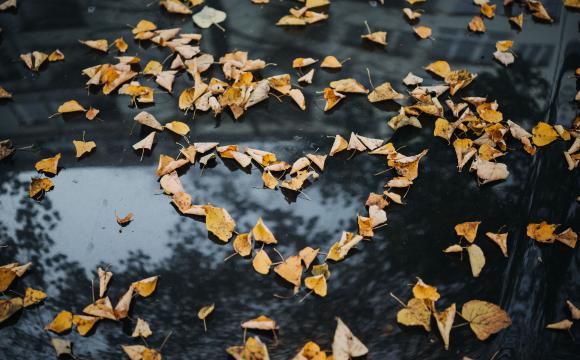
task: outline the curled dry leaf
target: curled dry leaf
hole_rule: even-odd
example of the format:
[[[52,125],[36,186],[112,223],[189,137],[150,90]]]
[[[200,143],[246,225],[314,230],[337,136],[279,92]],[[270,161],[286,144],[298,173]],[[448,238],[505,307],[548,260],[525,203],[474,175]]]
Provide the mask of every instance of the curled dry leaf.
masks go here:
[[[354,357],[358,357],[366,355],[368,353],[368,349],[351,331],[344,323],[341,319],[337,317],[337,325],[334,336],[332,347],[333,360],[349,360]]]
[[[56,353],[58,359],[62,356],[66,356],[73,357],[74,359],[72,352],[72,342],[69,340],[56,338],[52,338],[51,343]]]
[[[244,345],[238,346],[232,346],[227,348],[226,352],[230,355],[236,360],[271,360],[268,353],[267,346],[257,337],[249,337]]]
[[[359,235],[355,235],[350,232],[344,232],[343,230],[340,240],[332,245],[327,255],[327,259],[336,261],[340,261],[344,259],[351,249],[364,239]]]
[[[159,276],[155,276],[140,280],[131,284],[131,286],[140,296],[145,298],[149,296],[155,291],[157,284]]]
[[[461,316],[470,323],[470,327],[478,339],[482,341],[486,340],[490,336],[510,326],[511,324],[511,320],[507,313],[495,304],[480,300],[471,300],[464,304],[461,311]]]
[[[438,300],[441,297],[436,288],[423,282],[422,278],[417,278],[417,282],[414,286],[412,290],[414,297],[421,300],[428,300],[434,302]]]
[[[99,298],[102,298],[107,290],[107,287],[111,279],[112,279],[113,273],[105,270],[100,267],[97,270],[97,272],[99,280]]]
[[[546,325],[547,330],[548,329],[557,330],[568,330],[573,326],[573,322],[567,319],[564,319],[564,320]]]
[[[9,299],[0,299],[0,324],[11,317],[23,308],[23,299],[19,297]]]
[[[320,65],[321,68],[338,69],[342,68],[342,64],[335,56],[329,55],[324,58]]]
[[[107,40],[105,39],[99,39],[97,40],[79,40],[80,43],[88,47],[102,52],[107,53],[109,45]]]
[[[360,83],[356,79],[352,78],[344,78],[346,79],[337,80],[330,82],[330,87],[336,91],[343,93],[361,93],[365,94],[368,93],[368,89],[367,89]]]
[[[473,32],[484,33],[486,30],[485,23],[484,25],[483,18],[480,16],[474,16],[471,20],[468,25],[469,30]]]
[[[361,39],[365,39],[378,44],[387,46],[387,32],[383,31],[376,31],[378,32],[373,32],[368,34],[362,35],[361,34]]]
[[[121,345],[123,350],[129,358],[131,360],[161,360],[162,358],[161,353],[154,349],[148,348],[142,345]],[[169,0],[163,0],[166,1],[171,1]],[[178,1],[174,0],[172,1]]]
[[[454,302],[450,307],[441,312],[434,312],[433,314],[437,324],[438,329],[444,342],[445,350],[449,349],[450,338],[450,334],[453,324],[456,312],[456,306]]]
[[[119,225],[121,226],[125,226],[129,224],[133,219],[133,215],[130,211],[126,216],[122,217],[120,217],[115,213],[116,220]]]
[[[254,319],[248,320],[242,323],[241,327],[245,329],[260,330],[269,330],[271,331],[278,330],[278,326],[276,321],[264,315],[260,315],[260,316]]]
[[[90,153],[95,147],[96,149],[96,143],[93,141],[88,141],[88,142],[77,140],[73,140],[73,144],[75,147],[76,153],[76,157],[77,159],[81,157],[85,154]]]
[[[135,328],[132,333],[131,336],[133,337],[137,337],[146,338],[152,335],[153,334],[148,323],[144,320],[138,317],[137,322]]]
[[[476,170],[477,175],[481,182],[481,184],[484,184],[495,181],[504,180],[508,178],[509,172],[506,165],[502,163],[497,163],[484,160],[476,158],[471,165],[470,170]]]
[[[401,94],[394,90],[389,82],[385,82],[374,89],[368,96],[368,100],[372,103],[384,101],[389,100],[398,100],[406,98],[403,94]]]
[[[25,295],[23,301],[23,307],[29,307],[41,302],[42,301],[47,298],[47,294],[40,290],[38,290],[28,287],[26,290]]]
[[[455,229],[457,236],[464,237],[468,242],[473,243],[476,237],[478,229],[478,226],[482,223],[479,221],[473,221],[471,222],[466,222],[455,225],[454,229]]]
[[[566,303],[571,313],[573,321],[574,320],[580,320],[580,309],[573,304],[570,300],[567,300]]]
[[[61,156],[60,152],[53,157],[48,158],[38,161],[35,165],[35,169],[39,172],[41,172],[49,174],[56,175],[58,171],[58,163],[61,157]]]
[[[334,155],[347,149],[348,145],[348,142],[343,137],[339,135],[335,135],[335,138],[333,144],[329,153],[330,156],[334,156]]]
[[[54,186],[52,180],[48,178],[32,178],[29,188],[29,197],[32,198],[39,199],[47,192],[51,190]]]

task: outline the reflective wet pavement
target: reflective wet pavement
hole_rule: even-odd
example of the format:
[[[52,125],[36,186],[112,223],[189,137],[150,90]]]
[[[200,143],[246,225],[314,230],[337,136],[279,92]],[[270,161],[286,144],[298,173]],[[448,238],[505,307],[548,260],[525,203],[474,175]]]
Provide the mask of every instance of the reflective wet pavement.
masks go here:
[[[235,50],[248,50],[250,57],[277,64],[262,71],[263,77],[292,71],[291,58],[302,56],[320,59],[329,54],[348,60],[339,73],[316,69],[313,84],[304,88],[308,108],[304,113],[287,99],[280,102],[274,97],[250,109],[237,123],[226,113],[216,120],[209,114],[185,115],[177,111],[176,96],[156,91],[156,105],[147,109],[163,122],[182,119],[190,125],[192,141],[217,141],[268,150],[289,162],[312,150],[329,151],[334,134],[348,135],[352,130],[366,136],[388,139],[411,155],[428,148],[430,153],[420,164],[420,175],[402,205],[388,208],[389,223],[343,262],[332,266],[328,297],[277,299],[274,294],[288,296],[292,291],[279,279],[257,275],[248,260],[235,257],[224,263],[232,248],[209,241],[203,222],[178,215],[160,189],[154,174],[159,154],[176,154],[175,137],[160,133],[151,155],[140,159],[130,146],[145,135],[131,120],[141,109],[131,108],[129,97],[85,91],[81,68],[112,61],[115,52],[103,55],[79,45],[77,39],[131,37],[129,25],[148,18],[161,28],[181,26],[184,32],[198,32],[188,16],[167,15],[152,1],[49,1],[20,1],[18,10],[0,14],[0,85],[14,94],[14,100],[0,102],[0,139],[11,138],[16,147],[35,145],[32,151],[20,151],[0,165],[0,245],[0,263],[33,261],[34,267],[13,289],[21,294],[27,285],[47,290],[49,297],[43,304],[0,325],[0,359],[42,359],[52,357],[51,335],[42,329],[62,308],[77,312],[92,301],[91,283],[98,265],[110,264],[114,275],[108,295],[115,302],[131,281],[153,275],[161,276],[155,295],[135,302],[131,316],[147,319],[154,333],[147,343],[158,348],[168,333],[172,333],[162,352],[166,359],[227,359],[224,349],[243,340],[239,322],[266,313],[280,323],[279,341],[263,333],[273,359],[290,359],[308,339],[330,349],[336,316],[340,316],[371,350],[368,359],[456,359],[466,356],[477,359],[570,359],[580,353],[578,325],[573,328],[574,341],[567,333],[544,331],[545,324],[564,318],[566,298],[580,303],[579,252],[560,245],[541,247],[525,236],[526,223],[544,220],[578,228],[577,198],[580,194],[578,172],[568,172],[561,152],[569,145],[560,141],[540,150],[533,158],[522,152],[518,143],[505,158],[511,174],[506,182],[479,187],[473,174],[457,172],[453,149],[433,135],[433,119],[422,119],[423,129],[403,128],[394,133],[385,123],[398,109],[392,104],[373,106],[362,96],[348,96],[334,111],[324,114],[320,91],[331,80],[352,76],[368,86],[367,67],[375,84],[390,81],[399,91],[405,90],[400,80],[410,71],[426,79],[426,85],[438,82],[421,69],[433,60],[446,59],[455,68],[465,67],[480,75],[460,96],[486,96],[497,101],[505,115],[528,129],[541,120],[568,127],[579,111],[573,100],[578,84],[572,73],[580,64],[579,13],[564,10],[560,1],[545,1],[555,24],[535,23],[528,13],[521,33],[511,28],[500,5],[485,34],[473,35],[465,26],[478,9],[469,1],[432,1],[418,7],[426,11],[419,24],[433,27],[435,40],[418,41],[399,9],[408,5],[403,0],[389,1],[383,6],[367,1],[336,1],[329,7],[329,20],[301,29],[284,29],[273,25],[296,1],[275,1],[260,7],[247,0],[206,2],[228,13],[224,33],[215,27],[203,31],[202,50],[216,56]],[[181,175],[181,181],[197,203],[209,202],[227,209],[242,230],[250,228],[261,216],[279,240],[278,250],[287,256],[307,245],[326,249],[340,237],[340,231],[356,229],[356,213],[365,213],[364,202],[369,192],[380,192],[385,181],[385,159],[362,154],[349,159],[347,154],[328,159],[324,174],[304,191],[309,198],[260,189],[260,173],[254,166],[249,174],[221,160],[202,172],[197,163]],[[440,308],[478,298],[500,304],[510,315],[514,325],[485,342],[478,341],[466,326],[453,329],[450,350],[446,352],[437,333],[401,327],[395,321],[399,306],[388,293],[407,299],[416,275],[440,289]],[[100,322],[90,337],[68,334],[80,359],[122,359],[120,345],[141,343],[130,337],[133,323]],[[481,219],[479,242],[488,260],[480,279],[471,278],[468,262],[440,251],[455,240],[454,223]],[[26,193],[35,162],[60,151],[63,155],[54,189],[39,203],[28,198]],[[50,64],[37,74],[26,69],[17,55],[34,50],[51,51],[57,47],[66,54],[65,62]],[[82,117],[48,118],[59,104],[71,98],[101,109],[100,120],[89,122]],[[491,58],[496,40],[514,39],[516,62],[506,69]],[[385,49],[359,41],[366,19],[373,30],[389,31],[389,44]],[[495,231],[504,225],[509,234],[509,259],[482,236],[484,231]],[[131,41],[128,54],[141,56],[143,62],[165,59],[169,50],[140,46]],[[71,140],[83,137],[97,143],[96,152],[76,161]],[[200,307],[215,302],[217,311],[209,318],[207,334],[195,314]],[[114,211],[135,213],[135,220],[122,230],[115,222]],[[192,82],[183,73],[176,81],[173,94],[178,94]],[[222,72],[215,66],[211,75]],[[510,11],[520,13],[517,4]]]

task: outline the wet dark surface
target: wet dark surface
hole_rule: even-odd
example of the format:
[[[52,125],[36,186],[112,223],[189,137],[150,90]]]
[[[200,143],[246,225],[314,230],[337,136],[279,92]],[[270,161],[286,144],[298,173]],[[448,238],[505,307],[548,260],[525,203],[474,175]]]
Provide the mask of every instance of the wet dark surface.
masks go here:
[[[20,1],[18,10],[0,14],[0,85],[15,95],[13,100],[0,103],[0,139],[11,138],[17,148],[34,144],[33,151],[19,151],[0,167],[0,263],[33,261],[33,268],[11,289],[20,294],[28,286],[47,290],[49,297],[43,305],[28,310],[0,325],[0,359],[51,359],[50,334],[42,329],[62,308],[78,313],[92,300],[91,285],[98,265],[110,265],[114,275],[108,294],[114,303],[132,281],[154,275],[161,276],[156,294],[133,303],[131,318],[143,317],[155,333],[146,343],[158,348],[169,332],[173,333],[161,352],[166,359],[226,359],[225,347],[243,342],[239,322],[266,313],[280,324],[278,343],[268,334],[258,334],[267,342],[273,359],[290,359],[308,339],[330,350],[336,315],[341,317],[371,350],[367,359],[490,359],[572,359],[580,354],[580,325],[573,326],[572,335],[544,330],[545,324],[569,317],[564,300],[580,303],[580,257],[577,251],[561,245],[539,246],[524,235],[526,224],[543,220],[580,230],[576,198],[580,194],[578,172],[568,172],[561,152],[570,145],[559,140],[530,157],[513,141],[508,144],[513,150],[503,159],[512,174],[506,182],[479,187],[473,173],[457,173],[454,151],[442,139],[433,137],[433,119],[422,118],[423,129],[402,128],[395,135],[385,122],[398,111],[396,106],[371,106],[363,96],[349,96],[334,111],[324,114],[320,90],[333,79],[353,77],[369,86],[366,69],[370,69],[374,85],[387,81],[403,92],[402,78],[410,71],[426,79],[426,85],[439,82],[421,69],[436,59],[448,60],[453,68],[465,67],[480,75],[460,96],[485,96],[497,100],[504,115],[529,130],[540,120],[568,127],[579,110],[573,100],[578,84],[572,73],[580,65],[579,14],[565,10],[559,1],[544,2],[555,21],[552,25],[534,22],[527,12],[522,33],[512,28],[503,14],[521,12],[518,4],[508,11],[499,5],[496,18],[486,22],[488,32],[479,36],[468,32],[465,25],[479,9],[468,1],[431,1],[418,7],[426,11],[419,23],[433,28],[435,40],[418,41],[399,9],[408,5],[400,0],[381,6],[369,1],[334,1],[328,21],[297,29],[282,29],[273,25],[296,1],[275,1],[260,7],[247,0],[206,2],[228,13],[224,33],[214,27],[203,31],[202,50],[217,56],[236,49],[249,51],[249,56],[277,64],[262,71],[262,77],[289,72],[294,56],[321,58],[328,54],[350,59],[339,73],[316,69],[313,84],[304,88],[308,109],[302,113],[290,100],[271,97],[234,122],[229,113],[215,120],[211,114],[185,115],[177,110],[177,98],[159,89],[155,106],[147,109],[161,121],[184,120],[191,128],[191,141],[216,141],[269,150],[288,162],[317,149],[327,152],[333,140],[326,137],[354,131],[366,136],[389,139],[407,155],[430,149],[420,166],[420,175],[401,206],[388,207],[389,224],[342,262],[332,265],[327,298],[310,296],[300,303],[304,291],[289,300],[277,299],[274,294],[288,296],[292,291],[272,275],[263,277],[253,271],[249,260],[235,257],[224,263],[232,248],[209,241],[203,222],[179,216],[160,189],[154,174],[159,154],[177,155],[174,137],[160,133],[152,153],[141,162],[130,146],[148,133],[133,126],[133,117],[141,110],[129,107],[129,97],[86,92],[80,69],[113,60],[115,50],[103,55],[79,45],[77,39],[131,37],[129,25],[148,18],[162,28],[181,26],[184,32],[198,32],[188,16],[167,15],[152,1]],[[365,214],[364,202],[369,192],[380,192],[387,175],[374,176],[386,168],[383,158],[361,154],[350,159],[346,154],[328,159],[326,171],[300,197],[291,200],[279,191],[260,190],[260,173],[253,164],[251,175],[222,163],[202,171],[197,164],[180,177],[196,203],[210,202],[227,209],[244,232],[261,216],[279,240],[279,252],[290,256],[306,245],[328,249],[344,230],[356,230],[356,213]],[[422,330],[401,327],[395,322],[399,304],[387,295],[392,292],[407,300],[416,275],[439,288],[439,308],[477,298],[500,304],[510,315],[514,325],[482,343],[465,326],[452,330],[450,351],[445,351],[435,328],[428,334]],[[86,339],[73,332],[67,334],[79,359],[123,359],[120,345],[142,343],[130,337],[134,325],[130,320],[119,323],[102,321]],[[472,220],[482,220],[478,240],[488,260],[479,279],[471,278],[468,260],[443,254],[441,250],[455,241],[454,224]],[[39,203],[27,197],[28,181],[35,175],[34,162],[58,152],[63,154],[54,189]],[[38,73],[31,73],[18,58],[18,54],[35,50],[49,52],[57,47],[65,53],[66,61],[48,64]],[[47,118],[63,102],[72,98],[101,109],[100,120],[89,122],[80,116]],[[491,58],[496,40],[513,39],[517,61],[508,70]],[[167,58],[170,50],[130,42],[128,54],[141,56],[142,62]],[[359,35],[365,32],[364,19],[375,30],[389,31],[389,45],[384,48],[360,42]],[[509,259],[482,234],[504,226],[509,233]],[[77,162],[71,140],[82,138],[97,142],[96,151]],[[200,307],[215,302],[217,311],[209,317],[207,334],[195,314]],[[135,220],[121,231],[114,218],[114,211],[135,213]],[[175,95],[191,84],[190,78],[181,73],[174,87]],[[157,89],[152,80],[139,80]],[[217,66],[211,74],[222,76]]]

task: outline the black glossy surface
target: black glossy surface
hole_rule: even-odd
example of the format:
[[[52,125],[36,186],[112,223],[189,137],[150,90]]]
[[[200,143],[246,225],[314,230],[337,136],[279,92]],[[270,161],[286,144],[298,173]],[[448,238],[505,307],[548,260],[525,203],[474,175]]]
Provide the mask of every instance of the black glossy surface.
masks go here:
[[[313,85],[305,87],[308,109],[303,113],[287,98],[280,104],[274,97],[250,110],[237,123],[226,113],[216,120],[209,114],[184,115],[177,110],[177,98],[160,90],[150,111],[161,121],[184,120],[192,127],[191,140],[238,144],[276,152],[279,158],[290,161],[316,149],[327,152],[336,133],[346,136],[351,132],[388,139],[411,155],[427,147],[430,152],[420,165],[420,175],[401,207],[388,208],[389,223],[345,261],[332,266],[328,297],[280,300],[272,295],[292,292],[274,276],[262,277],[254,272],[249,261],[236,257],[224,263],[232,248],[208,240],[204,223],[178,215],[160,189],[154,173],[159,153],[176,154],[175,138],[160,133],[152,153],[141,162],[130,146],[147,133],[133,126],[133,116],[141,110],[129,107],[129,97],[86,92],[80,70],[86,67],[113,60],[114,50],[106,56],[79,45],[77,39],[131,37],[129,25],[148,18],[163,28],[181,26],[184,32],[198,32],[188,16],[167,15],[152,1],[20,1],[17,11],[0,14],[0,84],[15,95],[13,101],[0,102],[0,138],[11,138],[17,148],[34,144],[34,151],[20,151],[0,165],[0,244],[0,263],[34,261],[33,269],[14,289],[21,293],[26,285],[48,290],[49,298],[43,304],[0,325],[0,359],[51,359],[50,334],[42,329],[62,308],[78,313],[91,301],[91,281],[99,264],[110,264],[115,275],[108,294],[114,302],[131,281],[156,274],[162,276],[155,296],[135,301],[131,316],[146,318],[155,334],[147,342],[155,348],[172,332],[162,352],[166,359],[226,359],[225,348],[243,341],[239,322],[265,313],[280,323],[279,343],[263,333],[273,359],[290,359],[307,340],[314,340],[329,350],[337,315],[370,347],[369,359],[456,359],[466,356],[481,359],[570,359],[580,354],[578,323],[573,330],[576,342],[567,333],[544,331],[544,325],[566,317],[565,299],[580,303],[579,252],[560,245],[540,247],[525,236],[526,223],[544,220],[578,228],[578,172],[568,172],[561,152],[568,144],[558,141],[529,158],[514,141],[508,145],[515,149],[504,158],[512,174],[506,182],[479,187],[472,173],[457,173],[453,149],[433,134],[433,119],[422,119],[424,129],[404,128],[394,134],[385,121],[397,111],[396,105],[373,106],[362,96],[349,96],[331,113],[323,113],[320,91],[331,80],[352,76],[368,86],[366,68],[370,69],[375,84],[390,80],[399,91],[405,90],[401,80],[410,70],[426,79],[426,84],[438,82],[420,68],[435,60],[444,58],[455,68],[465,67],[480,75],[460,96],[486,96],[497,99],[504,114],[528,129],[541,120],[568,126],[577,113],[575,68],[580,65],[579,14],[565,10],[559,1],[544,1],[555,20],[553,25],[534,22],[527,13],[522,33],[511,28],[502,5],[483,36],[467,32],[466,24],[479,10],[469,1],[428,1],[420,24],[433,27],[435,40],[418,41],[399,9],[408,5],[402,0],[389,1],[383,6],[367,1],[333,1],[329,20],[300,29],[274,27],[274,22],[298,2],[271,0],[271,4],[257,7],[248,0],[206,1],[228,13],[224,33],[215,27],[203,31],[202,49],[217,56],[237,49],[249,51],[249,56],[278,64],[261,71],[263,76],[291,72],[291,59],[299,56],[319,58],[329,54],[350,59],[339,73],[316,69]],[[327,249],[346,230],[356,229],[356,212],[365,213],[364,202],[369,192],[382,190],[386,175],[373,176],[386,168],[383,158],[360,154],[347,161],[347,154],[328,159],[326,171],[305,192],[311,200],[301,197],[289,202],[281,192],[256,189],[262,182],[254,164],[251,175],[221,163],[202,172],[197,164],[180,177],[196,203],[210,202],[228,209],[242,231],[250,228],[260,215],[277,236],[281,253],[291,255],[306,245]],[[500,304],[511,315],[514,325],[484,343],[477,340],[467,326],[453,329],[450,350],[445,352],[438,334],[396,325],[397,303],[387,295],[392,292],[407,300],[416,275],[437,287],[442,295],[439,307],[476,298]],[[82,359],[122,359],[120,344],[141,343],[129,336],[134,324],[126,323],[101,322],[86,339],[73,332],[65,336],[74,342],[75,353]],[[468,262],[440,252],[455,240],[454,223],[482,220],[479,241],[488,262],[479,279],[471,278]],[[54,190],[40,203],[28,198],[26,192],[35,161],[60,151],[63,155]],[[100,121],[89,122],[83,118],[48,118],[62,102],[73,98],[101,109]],[[65,62],[50,64],[37,74],[26,69],[17,55],[34,50],[51,51],[57,47],[66,54]],[[514,39],[517,60],[508,70],[491,58],[496,40]],[[386,49],[359,41],[365,19],[374,30],[388,30],[390,42]],[[163,60],[170,51],[131,42],[128,54],[141,56],[143,65],[150,59]],[[509,260],[482,234],[496,230],[504,224],[509,232]],[[96,151],[78,162],[71,141],[83,137],[97,142]],[[215,301],[217,311],[208,319],[208,334],[195,315],[199,307]],[[135,213],[135,220],[121,232],[114,219],[114,211]],[[176,80],[175,95],[192,82],[184,73]],[[211,74],[222,74],[216,66]]]

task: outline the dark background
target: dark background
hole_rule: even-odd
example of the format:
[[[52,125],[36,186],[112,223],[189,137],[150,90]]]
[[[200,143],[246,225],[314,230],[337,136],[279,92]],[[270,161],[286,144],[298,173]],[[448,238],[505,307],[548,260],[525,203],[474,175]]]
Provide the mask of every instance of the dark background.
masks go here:
[[[375,85],[389,80],[398,91],[406,90],[401,80],[410,70],[426,79],[425,84],[439,83],[421,68],[435,60],[448,60],[453,68],[466,68],[480,76],[458,96],[483,96],[497,100],[505,116],[530,130],[539,120],[568,127],[577,114],[575,69],[580,66],[579,15],[563,8],[560,1],[544,1],[555,23],[537,23],[520,5],[505,9],[499,4],[495,20],[485,20],[488,32],[478,35],[467,32],[467,22],[480,11],[471,1],[431,1],[415,7],[426,11],[418,24],[433,27],[433,40],[417,40],[402,13],[405,1],[333,1],[329,20],[303,28],[280,28],[273,24],[298,2],[273,0],[267,6],[252,5],[249,0],[207,1],[209,5],[228,12],[224,33],[215,27],[205,30],[194,27],[189,16],[168,15],[153,1],[19,1],[18,10],[0,13],[0,85],[14,94],[13,100],[0,102],[0,139],[11,138],[17,148],[34,144],[33,151],[20,151],[0,165],[0,245],[0,263],[33,261],[30,273],[11,288],[21,294],[27,286],[47,290],[49,297],[43,305],[30,309],[0,325],[0,359],[51,359],[50,334],[42,329],[62,308],[78,313],[92,300],[91,285],[97,266],[110,264],[114,275],[108,294],[114,303],[131,282],[151,275],[161,275],[156,293],[148,299],[135,299],[130,317],[147,319],[154,333],[146,342],[158,348],[169,332],[173,333],[161,353],[168,359],[226,359],[225,347],[242,343],[241,321],[266,313],[281,325],[277,344],[269,333],[259,334],[268,345],[272,359],[291,359],[306,341],[313,340],[330,350],[336,317],[340,316],[371,350],[367,359],[456,359],[466,356],[476,359],[570,359],[580,354],[578,323],[572,328],[576,341],[568,333],[544,330],[545,325],[570,316],[564,302],[567,298],[580,305],[579,252],[559,244],[541,246],[525,236],[526,224],[544,220],[578,228],[578,172],[568,172],[562,153],[570,144],[559,140],[530,157],[513,140],[508,144],[513,150],[501,160],[507,163],[511,174],[507,181],[479,187],[474,174],[457,172],[453,148],[433,135],[433,118],[422,118],[423,129],[402,128],[395,135],[385,122],[399,110],[395,103],[373,106],[363,96],[349,95],[334,111],[324,114],[321,90],[332,80],[353,76],[368,87],[367,67]],[[176,79],[173,96],[158,88],[152,80],[138,80],[157,89],[155,106],[147,109],[163,123],[174,120],[187,121],[192,141],[217,141],[273,151],[288,163],[316,149],[327,153],[336,133],[347,137],[352,130],[366,136],[388,139],[410,156],[427,147],[430,154],[420,162],[420,175],[401,206],[388,207],[389,223],[342,262],[331,266],[328,297],[299,300],[304,294],[285,300],[272,296],[292,294],[280,278],[255,274],[249,260],[236,257],[224,263],[232,248],[209,241],[203,222],[178,215],[161,191],[153,173],[160,153],[176,155],[175,139],[166,132],[159,134],[153,152],[142,160],[130,147],[149,132],[134,127],[133,116],[142,110],[130,107],[130,97],[86,91],[80,69],[114,60],[116,50],[104,55],[80,45],[77,40],[124,37],[129,43],[128,55],[140,55],[142,66],[152,59],[162,61],[170,50],[133,42],[128,24],[134,25],[141,19],[152,20],[159,28],[182,27],[184,32],[202,32],[201,49],[218,57],[233,50],[247,50],[250,57],[277,64],[260,72],[263,77],[289,72],[298,78],[290,63],[295,56],[351,58],[338,73],[317,68],[313,84],[304,88],[308,108],[304,113],[287,98],[280,102],[274,97],[250,109],[238,122],[227,113],[215,119],[211,114],[183,114],[177,110],[177,95],[193,81],[183,73]],[[345,154],[329,159],[323,175],[304,191],[310,199],[289,197],[279,191],[260,190],[260,173],[253,164],[250,175],[218,159],[217,166],[200,171],[199,165],[192,166],[180,179],[196,203],[210,202],[228,209],[242,231],[247,231],[261,215],[279,240],[278,249],[287,257],[307,245],[327,250],[343,230],[356,230],[356,213],[366,213],[364,202],[370,191],[380,192],[390,174],[372,175],[386,169],[385,158],[360,154],[350,159]],[[496,303],[509,312],[514,325],[482,343],[465,326],[452,330],[450,351],[445,351],[435,325],[429,334],[420,329],[401,327],[395,322],[399,304],[387,295],[392,292],[407,300],[417,275],[440,290],[439,308],[477,298]],[[129,336],[135,323],[101,321],[89,337],[83,338],[74,331],[62,337],[72,340],[79,359],[122,359],[121,345],[142,343]],[[488,261],[479,279],[472,279],[467,259],[443,254],[441,250],[456,241],[453,225],[470,220],[482,220],[477,241]],[[40,203],[26,197],[30,178],[35,175],[34,162],[59,152],[63,153],[54,189]],[[67,56],[64,62],[50,63],[38,73],[30,72],[17,56],[35,50],[50,52],[58,47]],[[72,99],[101,109],[100,120],[89,122],[81,116],[48,118],[62,102]],[[491,58],[496,40],[514,39],[516,62],[507,69]],[[360,41],[366,19],[373,30],[389,31],[387,48]],[[483,235],[504,226],[509,233],[509,259]],[[97,142],[97,150],[77,162],[71,140],[80,139],[84,130],[86,139]],[[196,314],[200,306],[217,303],[205,334]],[[121,231],[114,218],[114,212],[135,214],[135,220]],[[526,12],[523,32],[509,25],[506,14],[516,14]],[[210,73],[223,78],[216,65]]]

